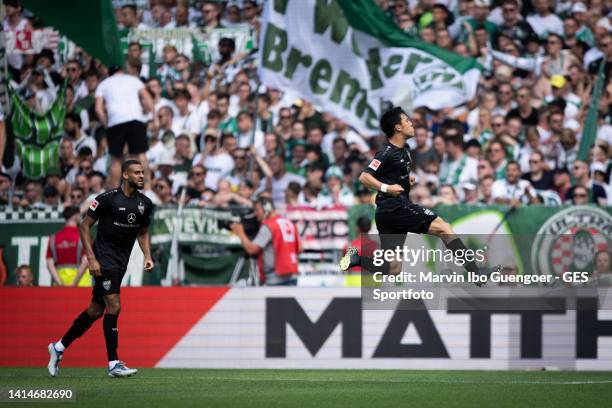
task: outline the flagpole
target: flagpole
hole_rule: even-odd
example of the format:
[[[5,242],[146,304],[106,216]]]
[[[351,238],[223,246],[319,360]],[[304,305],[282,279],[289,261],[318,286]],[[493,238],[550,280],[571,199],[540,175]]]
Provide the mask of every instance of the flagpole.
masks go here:
[[[261,85],[261,81],[258,76],[256,87],[255,104],[254,114],[253,121],[253,128],[251,134],[249,146],[254,146],[255,136],[257,129],[257,121],[259,116],[258,111],[259,94],[259,90]],[[249,173],[252,173],[254,165],[254,157],[250,154],[249,163]]]

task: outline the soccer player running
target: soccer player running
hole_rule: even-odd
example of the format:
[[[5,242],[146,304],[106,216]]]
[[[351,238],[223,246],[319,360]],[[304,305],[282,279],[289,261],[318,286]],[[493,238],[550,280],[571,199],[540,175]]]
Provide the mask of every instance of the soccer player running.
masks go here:
[[[447,248],[458,254],[463,254],[466,248],[454,232],[449,224],[430,210],[409,201],[410,186],[415,180],[410,174],[412,162],[406,141],[416,133],[406,113],[399,107],[394,107],[382,115],[381,128],[387,137],[387,142],[361,174],[360,181],[367,187],[377,190],[375,221],[384,247],[402,246],[407,233],[432,234],[442,239]],[[362,264],[362,260],[355,247],[350,247],[340,262],[340,270],[345,271],[354,266]],[[401,272],[401,263],[394,262],[389,264],[387,272],[393,274]],[[465,269],[470,272],[479,273],[477,265],[473,261],[464,263]],[[363,266],[372,271],[369,260],[364,257]]]
[[[120,310],[120,286],[127,267],[130,255],[136,238],[144,254],[144,269],[149,273],[154,265],[151,255],[148,227],[152,218],[153,206],[151,200],[137,190],[144,188],[144,168],[139,161],[130,159],[122,163],[121,170],[122,177],[120,187],[101,194],[94,199],[82,220],[79,228],[89,265],[90,273],[95,277],[91,301],[87,309],[76,318],[72,325],[60,340],[47,346],[50,356],[48,369],[51,376],[57,376],[59,372],[59,364],[66,349],[89,329],[94,322],[104,314],[103,327],[109,364],[108,375],[112,377],[126,377],[135,374],[138,370],[128,368],[117,356],[118,337],[117,323]],[[98,221],[97,237],[92,245],[91,227]]]

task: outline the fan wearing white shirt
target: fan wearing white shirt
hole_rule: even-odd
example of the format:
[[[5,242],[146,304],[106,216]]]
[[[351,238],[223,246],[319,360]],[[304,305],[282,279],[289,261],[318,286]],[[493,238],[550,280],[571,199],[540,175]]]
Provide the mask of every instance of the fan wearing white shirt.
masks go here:
[[[529,181],[521,179],[521,172],[519,164],[515,161],[511,161],[507,163],[506,171],[506,175],[505,179],[495,181],[492,186],[492,197],[495,203],[508,205],[516,208],[522,204],[533,203],[537,203],[537,197],[533,188]]]
[[[562,36],[564,29],[562,20],[557,15],[553,14],[550,0],[534,0],[533,4],[537,13],[527,17],[527,21],[531,26],[540,38],[546,38],[549,33],[554,33]]]
[[[322,141],[321,146],[323,151],[329,159],[333,157],[333,141],[338,138],[342,138],[345,139],[350,149],[351,145],[356,145],[360,153],[366,153],[370,150],[369,146],[363,138],[357,133],[349,128],[347,124],[341,120],[338,119],[336,123],[336,128],[334,132],[331,132],[325,135]]]
[[[172,127],[172,131],[177,135],[183,133],[199,134],[201,130],[201,124],[196,109],[191,108],[189,104],[191,99],[191,97],[188,91],[184,89],[175,90],[174,103],[177,108],[178,112],[173,118]]]
[[[123,149],[127,142],[129,155],[136,156],[148,173],[148,165],[146,159],[146,153],[148,149],[148,144],[144,114],[153,111],[153,100],[140,79],[126,74],[118,66],[114,66],[109,70],[110,76],[101,82],[95,92],[95,110],[100,122],[106,129],[109,152],[111,156],[111,162],[110,181],[111,185],[119,185],[121,163],[123,159]]]
[[[478,161],[475,159],[464,154],[463,149],[463,136],[455,129],[448,129],[445,133],[447,157],[442,161],[440,169],[440,184],[449,184],[454,186],[468,182],[475,182],[478,178]]]

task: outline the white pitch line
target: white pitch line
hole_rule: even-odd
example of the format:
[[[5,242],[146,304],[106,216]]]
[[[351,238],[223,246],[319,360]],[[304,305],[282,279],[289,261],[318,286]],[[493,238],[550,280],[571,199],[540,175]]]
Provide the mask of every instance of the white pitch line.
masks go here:
[[[326,378],[246,378],[224,377],[198,377],[197,380],[226,381],[272,382],[325,382],[348,383],[402,383],[406,384],[415,383],[432,383],[455,384],[485,384],[548,385],[585,385],[608,384],[612,383],[612,380],[576,381],[541,381],[517,380],[503,381],[485,380],[481,381],[475,380],[451,380],[429,379],[348,379]],[[147,377],[143,375],[135,375],[134,379],[144,378],[148,380],[158,380],[162,381],[171,380],[185,380],[186,377],[180,376]],[[104,376],[71,376],[69,377],[59,377],[52,381],[58,381],[58,379],[99,378]],[[44,376],[18,376],[0,375],[0,378],[40,378]]]

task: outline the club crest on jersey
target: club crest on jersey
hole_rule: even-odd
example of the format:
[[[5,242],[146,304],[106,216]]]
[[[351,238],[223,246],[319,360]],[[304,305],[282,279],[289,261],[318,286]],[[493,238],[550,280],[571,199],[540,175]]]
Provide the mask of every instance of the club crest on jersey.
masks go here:
[[[379,160],[375,159],[373,159],[369,165],[368,167],[374,170],[377,170],[379,167],[381,163]]]
[[[93,211],[95,211],[97,207],[100,204],[97,202],[98,201],[94,199],[91,203],[89,208]]]
[[[143,215],[145,210],[145,207],[143,203],[141,202],[139,202],[137,207],[140,214]]]
[[[102,284],[104,289],[107,291],[110,289],[111,285],[111,281],[109,280],[104,280]]]

